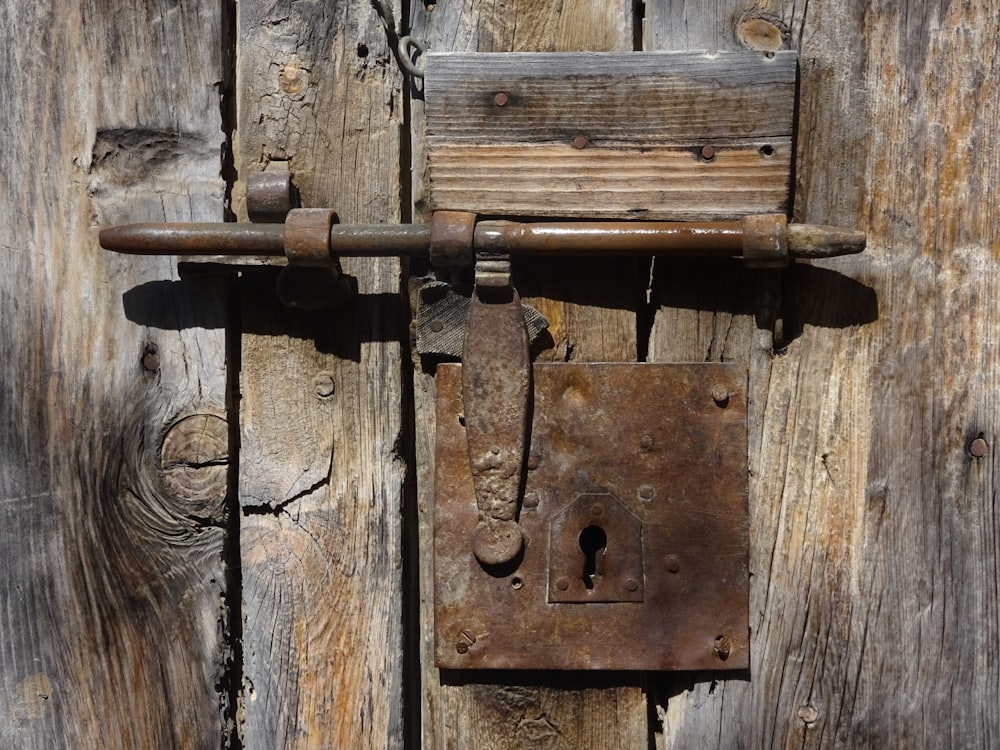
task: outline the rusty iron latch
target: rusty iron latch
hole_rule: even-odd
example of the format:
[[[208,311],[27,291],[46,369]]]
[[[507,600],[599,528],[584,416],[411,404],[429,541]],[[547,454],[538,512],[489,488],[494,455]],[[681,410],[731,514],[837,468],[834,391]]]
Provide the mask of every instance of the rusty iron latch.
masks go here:
[[[339,256],[420,256],[440,268],[473,265],[476,285],[467,306],[461,365],[438,366],[438,422],[434,523],[436,664],[443,668],[573,669],[742,669],[748,666],[747,602],[746,369],[740,365],[531,364],[527,317],[509,276],[513,255],[705,257],[741,257],[749,267],[775,268],[798,258],[830,257],[864,250],[864,233],[832,227],[789,225],[783,215],[752,215],[735,222],[541,222],[479,221],[470,212],[438,211],[429,225],[340,225],[332,209],[283,209],[280,198],[256,217],[284,218],[284,223],[142,224],[104,229],[99,238],[105,249],[142,254],[286,256],[289,269],[339,276]],[[270,192],[291,195],[283,178],[267,177]]]
[[[465,334],[440,330],[442,340],[421,350],[421,309],[417,311],[418,350],[460,355],[462,364],[438,364],[434,510],[435,664],[444,669],[740,670],[749,668],[749,533],[747,462],[747,367],[737,364],[531,363],[530,342],[546,321],[522,302],[511,281],[511,264],[518,256],[704,258],[735,257],[751,268],[780,268],[796,260],[861,253],[866,235],[853,229],[788,223],[786,213],[791,162],[796,60],[793,52],[766,57],[750,54],[427,55],[426,96],[430,223],[402,225],[342,225],[333,209],[298,207],[290,173],[274,169],[248,179],[247,208],[252,223],[126,225],[102,230],[99,242],[109,250],[141,254],[274,256],[286,259],[285,271],[339,281],[341,257],[422,257],[451,280],[456,269],[474,269],[471,298],[453,292],[443,280],[425,285],[427,309],[461,311]],[[280,291],[279,296],[292,306],[313,307],[325,301]],[[481,185],[479,160],[487,160],[494,180]],[[518,189],[524,179],[537,180],[544,188]],[[710,84],[716,96],[695,96]]]

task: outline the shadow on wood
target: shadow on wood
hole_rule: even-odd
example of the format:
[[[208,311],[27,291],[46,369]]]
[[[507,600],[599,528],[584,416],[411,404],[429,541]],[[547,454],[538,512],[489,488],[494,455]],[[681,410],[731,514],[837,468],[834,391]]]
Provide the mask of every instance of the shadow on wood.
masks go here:
[[[762,310],[761,293],[769,282],[770,272],[746,269],[737,261],[666,261],[656,264],[653,285],[653,297],[660,306],[702,311],[756,316],[759,328],[766,328],[768,311]],[[878,320],[879,315],[877,294],[871,287],[836,271],[816,266],[794,264],[780,272],[781,290],[781,316],[784,320],[784,340],[788,342],[799,336],[806,325],[827,328],[843,328],[869,324]]]
[[[350,276],[342,277],[351,285],[351,300],[348,304],[315,310],[295,310],[274,303],[279,268],[256,269],[239,280],[239,292],[272,312],[265,316],[243,316],[242,327],[244,332],[264,335],[289,336],[297,339],[314,341],[317,351],[359,363],[361,343],[401,341],[405,327],[401,298],[393,294],[358,294],[356,281]],[[126,318],[135,324],[168,330],[199,328],[215,329],[226,327],[226,314],[208,298],[213,277],[152,281],[129,289],[122,297]]]

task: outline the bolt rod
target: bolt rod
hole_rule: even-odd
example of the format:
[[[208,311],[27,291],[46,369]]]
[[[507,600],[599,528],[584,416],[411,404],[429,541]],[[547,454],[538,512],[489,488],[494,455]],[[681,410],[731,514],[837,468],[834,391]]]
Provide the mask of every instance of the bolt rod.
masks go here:
[[[475,250],[502,252],[517,255],[560,256],[614,256],[739,257],[742,253],[744,233],[741,222],[569,222],[523,223],[486,220],[475,225]],[[284,224],[225,223],[160,223],[121,225],[100,231],[100,244],[107,250],[131,254],[284,256]],[[330,253],[337,257],[428,256],[430,243],[430,225],[336,225],[331,228]],[[806,225],[788,225],[788,251],[792,257],[818,258],[857,253],[865,248],[865,233],[833,227]]]

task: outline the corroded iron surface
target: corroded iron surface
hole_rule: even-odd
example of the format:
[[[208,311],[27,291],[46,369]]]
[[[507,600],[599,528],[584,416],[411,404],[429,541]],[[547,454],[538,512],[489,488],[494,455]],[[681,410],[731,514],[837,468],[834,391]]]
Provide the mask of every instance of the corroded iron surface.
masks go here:
[[[523,536],[517,519],[518,503],[523,478],[531,370],[528,337],[519,295],[511,288],[484,296],[491,301],[484,301],[479,290],[473,296],[467,312],[462,373],[463,410],[468,451],[467,471],[471,470],[479,518],[469,536],[469,546],[482,564],[492,566],[508,564],[522,552]],[[481,261],[477,266],[477,284],[480,277]]]
[[[435,659],[441,668],[511,669],[702,670],[748,668],[748,562],[746,368],[728,364],[541,364],[533,366],[533,410],[525,486],[519,521],[525,539],[522,554],[503,569],[487,568],[474,557],[468,541],[479,520],[465,434],[460,364],[438,367],[437,455],[434,515]]]
[[[504,221],[487,221],[474,225],[473,250],[513,255],[577,257],[586,256],[741,257],[747,241],[753,247],[779,242],[789,256],[809,258],[830,257],[863,252],[867,237],[862,231],[810,225],[789,225],[787,234],[775,235],[772,226],[761,230],[756,220],[741,222],[570,222],[520,223]],[[289,239],[282,224],[221,223],[217,224],[132,224],[102,229],[99,240],[103,248],[121,253],[194,255],[205,254],[236,255],[286,255]],[[439,238],[432,237],[432,225],[332,225],[327,236],[316,232],[306,247],[296,246],[288,256],[292,262],[297,251],[309,257],[325,254],[340,257],[429,256],[433,239],[440,241],[435,256],[450,265],[472,256],[457,249],[461,231],[468,240],[468,225],[459,226],[442,219]],[[309,209],[292,209],[288,217]]]

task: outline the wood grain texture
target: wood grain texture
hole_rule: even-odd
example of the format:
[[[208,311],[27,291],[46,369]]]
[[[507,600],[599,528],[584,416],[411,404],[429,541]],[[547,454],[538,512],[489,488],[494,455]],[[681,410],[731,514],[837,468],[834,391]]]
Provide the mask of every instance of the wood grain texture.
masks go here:
[[[435,209],[476,210],[487,215],[611,219],[635,219],[691,221],[732,219],[751,213],[783,212],[788,208],[789,176],[792,152],[790,137],[779,137],[751,143],[719,145],[711,162],[700,158],[700,147],[642,146],[628,149],[593,143],[580,151],[567,143],[547,145],[469,145],[447,141],[434,148],[431,159],[432,205]]]
[[[772,10],[776,0],[760,0],[753,2],[746,0],[654,0],[647,2],[644,33],[644,50],[704,50],[712,52],[743,48],[770,51],[780,49],[783,25],[775,23],[777,19]],[[779,43],[775,46],[774,29],[778,29]]]
[[[223,741],[223,642],[225,449],[215,454],[210,474],[221,468],[223,479],[200,477],[198,439],[174,442],[164,465],[160,443],[172,425],[192,415],[225,420],[225,282],[178,280],[172,259],[115,257],[97,247],[97,228],[122,221],[210,221],[222,218],[222,182],[219,177],[219,4],[179,5],[173,2],[51,2],[0,4],[0,26],[6,31],[0,65],[9,75],[0,97],[0,133],[7,156],[0,174],[5,271],[0,282],[0,520],[0,633],[0,746],[11,748],[92,747],[218,747]],[[181,465],[190,469],[187,482],[171,482],[168,474]]]
[[[405,465],[400,441],[402,425],[400,271],[397,259],[358,260],[343,264],[356,283],[358,295],[349,306],[312,313],[288,311],[275,300],[275,275],[263,269],[248,277],[242,291],[240,504],[244,621],[244,748],[399,747],[403,741],[402,683],[401,507]],[[332,3],[299,3],[288,6],[256,1],[240,3],[238,67],[237,209],[247,173],[264,168],[270,159],[288,159],[305,206],[335,208],[345,223],[390,223],[400,221],[399,142],[402,123],[401,79],[375,11],[363,0]]]
[[[771,57],[744,51],[709,56],[699,53],[600,53],[428,54],[425,83],[428,176],[431,208],[475,211],[482,214],[611,218],[696,219],[733,217],[755,212],[783,211],[787,208],[796,68],[794,52],[772,53]],[[702,156],[703,147],[713,148],[709,158]]]
[[[795,218],[860,226],[870,233],[865,256],[795,268],[786,278],[784,312],[787,347],[758,378],[759,416],[751,450],[751,597],[752,667],[748,681],[677,680],[665,687],[661,702],[665,747],[992,747],[1000,741],[996,513],[997,374],[998,216],[993,194],[1000,172],[996,154],[998,9],[995,2],[973,3],[783,3],[773,11],[790,30],[790,44],[801,49],[801,92]],[[985,456],[973,457],[967,446],[980,434],[989,446]]]
[[[577,747],[628,748],[647,747],[648,730],[647,709],[642,677],[592,674],[554,676],[537,673],[472,674],[442,673],[432,667],[431,506],[434,469],[434,378],[418,368],[414,383],[420,552],[422,703],[423,746],[430,748],[573,748]],[[412,33],[428,41],[435,51],[620,51],[632,49],[632,2],[577,0],[558,5],[520,1],[503,4],[446,0],[429,10],[416,4],[412,18]],[[641,296],[637,264],[594,261],[572,264],[520,260],[514,269],[515,283],[525,301],[543,313],[551,322],[549,347],[538,356],[544,360],[633,361],[636,356],[636,312]],[[412,102],[414,184],[412,189],[415,216],[427,215],[426,183],[424,179],[423,102],[415,98]]]

